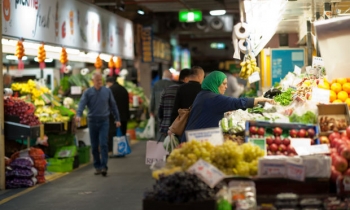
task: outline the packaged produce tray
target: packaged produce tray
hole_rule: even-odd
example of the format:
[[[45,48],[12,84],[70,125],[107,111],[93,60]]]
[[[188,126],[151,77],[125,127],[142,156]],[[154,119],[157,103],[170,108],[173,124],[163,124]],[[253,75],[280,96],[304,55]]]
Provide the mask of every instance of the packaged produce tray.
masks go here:
[[[163,209],[170,210],[193,210],[197,209],[204,210],[216,210],[217,208],[216,201],[214,200],[201,201],[185,203],[181,204],[176,204],[158,201],[152,200],[143,200],[143,210],[165,210]]]
[[[272,133],[272,129],[277,127],[282,128],[283,132],[281,136],[286,137],[290,136],[289,135],[289,130],[293,129],[297,130],[304,129],[306,130],[311,129],[314,131],[314,135],[313,139],[315,140],[315,144],[320,144],[319,137],[319,127],[316,125],[311,125],[296,123],[274,123],[262,121],[246,121],[245,136],[245,141],[247,142],[251,135],[250,134],[250,127],[254,126],[256,127],[260,127],[264,128],[265,132],[265,136],[263,137],[267,137],[269,135],[273,135]]]
[[[21,124],[18,123],[5,121],[5,138],[11,140],[22,139],[26,139],[28,138],[33,139],[37,139],[40,135],[40,125],[36,126],[32,126]]]

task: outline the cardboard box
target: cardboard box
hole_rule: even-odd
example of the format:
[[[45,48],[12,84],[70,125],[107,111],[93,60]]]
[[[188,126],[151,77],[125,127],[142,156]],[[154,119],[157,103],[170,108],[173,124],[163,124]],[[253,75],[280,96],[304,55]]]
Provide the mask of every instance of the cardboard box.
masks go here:
[[[343,104],[322,104],[318,105],[318,129],[320,132],[320,136],[328,136],[333,131],[322,131],[321,127],[321,123],[320,121],[322,117],[324,119],[325,117],[337,119],[344,119],[348,127],[350,124],[350,120],[349,109],[346,103]]]

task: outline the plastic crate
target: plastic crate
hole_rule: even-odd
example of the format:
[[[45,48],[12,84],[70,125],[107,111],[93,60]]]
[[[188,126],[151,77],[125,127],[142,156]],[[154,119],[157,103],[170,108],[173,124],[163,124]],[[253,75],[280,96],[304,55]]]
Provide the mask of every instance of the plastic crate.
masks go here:
[[[48,145],[47,155],[50,157],[54,157],[55,154],[58,149],[62,147],[67,146],[76,145],[74,144],[75,136],[72,134],[48,134],[48,141],[49,147]]]
[[[79,147],[78,150],[79,156],[79,160],[80,164],[82,164],[90,162],[90,150],[91,146],[86,146],[82,147]]]
[[[74,157],[69,157],[71,158],[64,158],[60,159],[56,158],[52,158],[48,159],[47,170],[47,171],[54,172],[69,172],[73,170]]]
[[[56,152],[54,156],[54,158],[65,158],[72,157],[76,156],[77,152],[77,146],[73,145],[69,146],[67,146],[59,148]]]

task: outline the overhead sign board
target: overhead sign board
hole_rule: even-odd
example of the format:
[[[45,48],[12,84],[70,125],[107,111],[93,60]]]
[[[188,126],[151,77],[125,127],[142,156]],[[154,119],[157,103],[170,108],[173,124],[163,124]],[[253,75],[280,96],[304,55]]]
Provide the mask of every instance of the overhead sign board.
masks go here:
[[[197,22],[202,21],[202,12],[198,10],[186,11],[188,10],[184,10],[179,12],[179,21],[182,22]]]

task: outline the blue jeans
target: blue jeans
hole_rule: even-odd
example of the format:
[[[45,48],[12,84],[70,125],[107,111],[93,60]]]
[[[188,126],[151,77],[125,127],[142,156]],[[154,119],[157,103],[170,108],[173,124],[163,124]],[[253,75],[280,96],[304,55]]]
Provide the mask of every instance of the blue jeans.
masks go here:
[[[95,169],[107,169],[108,155],[108,140],[109,124],[109,120],[108,118],[104,119],[94,119],[89,118],[89,122],[88,122],[91,146],[92,148],[93,162]]]

